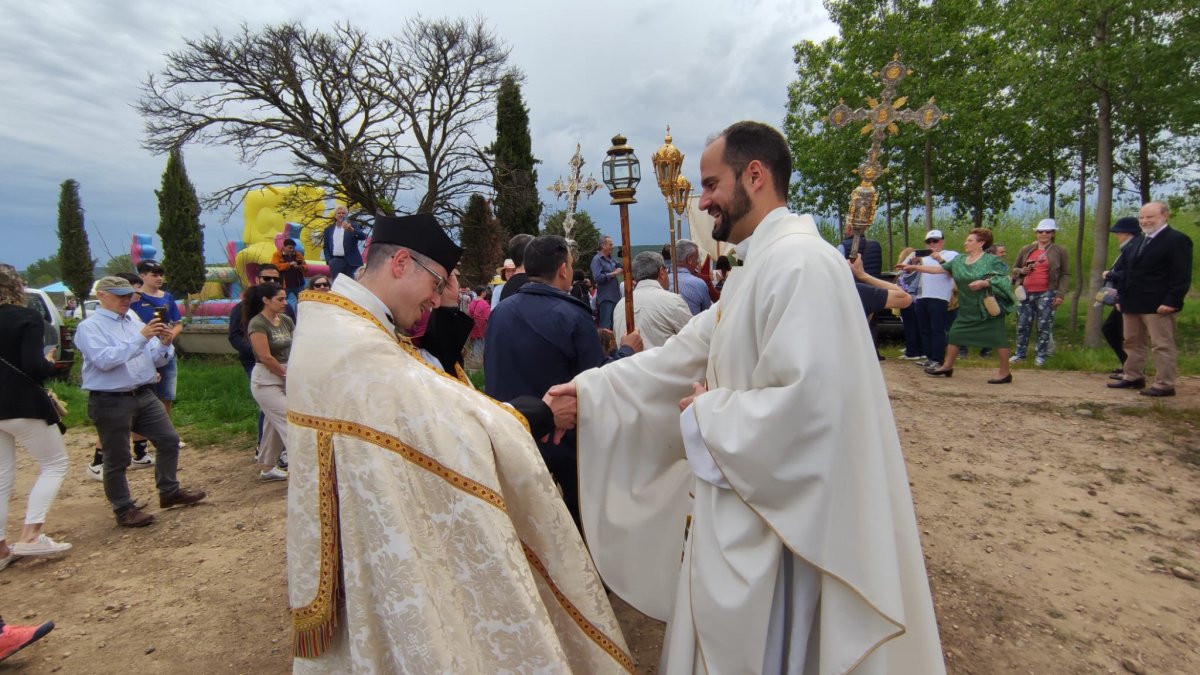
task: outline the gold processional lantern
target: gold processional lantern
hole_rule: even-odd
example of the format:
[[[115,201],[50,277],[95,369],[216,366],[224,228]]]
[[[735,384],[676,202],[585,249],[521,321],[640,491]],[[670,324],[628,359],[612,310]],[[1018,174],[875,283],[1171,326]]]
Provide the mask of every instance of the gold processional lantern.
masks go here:
[[[612,146],[607,152],[607,156],[602,165],[602,180],[609,190],[612,198],[611,204],[619,206],[622,244],[622,263],[625,285],[625,307],[627,331],[635,330],[633,315],[633,287],[631,263],[631,247],[629,227],[628,205],[636,203],[635,194],[641,177],[639,160],[623,135],[618,134],[612,138]]]
[[[684,155],[672,142],[669,125],[662,146],[651,156],[658,185],[667,204],[669,224],[670,247],[672,258],[672,288],[678,294],[678,261],[674,260],[677,237],[675,214],[677,210],[682,215],[682,208],[686,208],[686,201],[683,207],[678,206],[676,196]]]

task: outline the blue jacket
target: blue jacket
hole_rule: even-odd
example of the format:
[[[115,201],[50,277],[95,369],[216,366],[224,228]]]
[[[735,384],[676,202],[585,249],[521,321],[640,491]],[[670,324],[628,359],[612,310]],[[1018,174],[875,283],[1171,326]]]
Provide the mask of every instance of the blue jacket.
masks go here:
[[[621,298],[620,284],[622,279],[611,275],[619,265],[610,258],[606,258],[597,252],[590,263],[590,269],[596,289],[596,303],[605,302],[617,303]]]
[[[365,240],[367,236],[360,226],[352,224],[350,231],[342,230],[344,249],[344,258],[346,265],[353,267],[360,267],[364,264],[357,241]],[[333,245],[336,228],[336,224],[331,224],[324,229],[323,236],[323,253],[327,264],[333,259]]]
[[[551,386],[568,382],[581,372],[602,365],[610,360],[604,352],[588,305],[561,290],[534,280],[521,288],[511,297],[506,297],[490,315],[485,337],[485,393],[496,400],[507,401],[523,395],[542,397]],[[559,446],[538,442],[544,456],[575,455],[575,433],[569,430]],[[629,347],[622,347],[618,356],[633,354]]]

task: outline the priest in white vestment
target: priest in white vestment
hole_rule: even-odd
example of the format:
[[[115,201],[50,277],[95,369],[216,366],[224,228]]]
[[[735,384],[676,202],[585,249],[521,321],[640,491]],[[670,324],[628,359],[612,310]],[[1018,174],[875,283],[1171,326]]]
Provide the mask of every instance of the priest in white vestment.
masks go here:
[[[290,474],[287,555],[295,673],[632,673],[633,663],[599,577],[520,414],[426,363],[396,328],[409,328],[437,299],[462,252],[428,214],[402,218],[378,217],[362,281],[339,275],[330,293],[303,293],[288,372]]]
[[[678,333],[691,319],[692,315],[685,300],[677,294],[667,290],[668,272],[661,254],[647,251],[637,254],[632,263],[632,278],[636,285],[633,292],[634,324],[641,335],[645,349],[661,346],[671,337]],[[626,323],[625,300],[623,296],[614,309],[614,334],[619,341],[629,330]]]
[[[938,675],[944,666],[905,467],[885,387],[852,278],[843,258],[820,237],[811,217],[790,214],[785,205],[791,161],[783,135],[767,125],[745,121],[731,126],[708,145],[701,158],[702,209],[715,217],[714,238],[735,244],[745,265],[732,271],[719,302],[659,348],[583,374],[550,394],[579,397],[578,448],[582,521],[593,559],[610,588],[647,615],[669,622],[661,669],[667,675],[761,673]]]

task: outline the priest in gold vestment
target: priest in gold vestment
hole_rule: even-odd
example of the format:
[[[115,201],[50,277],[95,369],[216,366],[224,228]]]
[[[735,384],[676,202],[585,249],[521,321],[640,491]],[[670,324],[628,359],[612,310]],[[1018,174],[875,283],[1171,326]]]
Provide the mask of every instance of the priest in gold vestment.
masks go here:
[[[287,556],[295,673],[632,673],[633,663],[598,575],[520,414],[426,363],[396,330],[407,328],[436,301],[461,252],[430,215],[378,219],[361,283],[342,274],[329,293],[303,294],[287,377],[290,469]]]
[[[811,217],[791,215],[785,207],[792,162],[783,135],[767,125],[743,121],[730,127],[708,145],[701,158],[701,208],[714,216],[714,239],[734,243],[744,264],[730,274],[719,302],[658,348],[582,374],[571,383],[550,389],[551,395],[578,396],[578,445],[582,523],[597,567],[611,589],[646,614],[669,622],[660,669],[665,675],[757,673],[937,675],[945,671],[905,468],[883,379],[846,260],[821,238]]]

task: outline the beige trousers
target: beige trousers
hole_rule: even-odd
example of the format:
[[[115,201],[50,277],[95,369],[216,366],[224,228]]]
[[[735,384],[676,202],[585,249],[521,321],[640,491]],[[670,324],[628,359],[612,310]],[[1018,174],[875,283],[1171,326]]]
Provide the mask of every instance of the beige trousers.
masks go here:
[[[1127,353],[1127,358],[1123,365],[1125,380],[1136,380],[1145,378],[1145,368],[1148,352],[1152,351],[1152,356],[1156,372],[1152,386],[1156,388],[1174,388],[1177,375],[1177,350],[1175,342],[1176,324],[1176,313],[1169,314],[1123,314],[1124,348]]]
[[[251,392],[254,399],[264,413],[264,423],[262,439],[260,443],[257,461],[261,464],[273,467],[281,455],[287,435],[287,410],[284,378],[277,376],[260,363],[253,368],[251,375]]]

